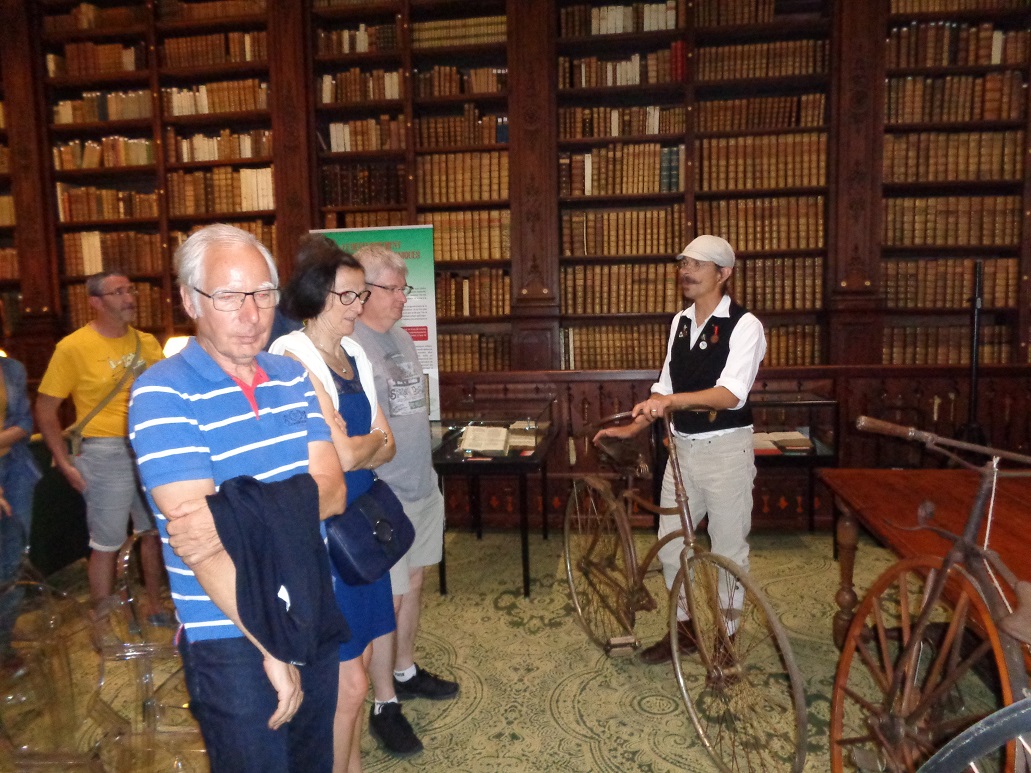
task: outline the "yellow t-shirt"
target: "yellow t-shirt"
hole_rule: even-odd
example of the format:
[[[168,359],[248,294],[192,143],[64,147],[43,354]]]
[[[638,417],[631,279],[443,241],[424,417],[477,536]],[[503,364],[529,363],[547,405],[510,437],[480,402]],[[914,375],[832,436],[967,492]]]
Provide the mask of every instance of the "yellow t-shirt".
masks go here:
[[[88,324],[59,341],[37,391],[61,399],[71,396],[75,407],[77,422],[82,418],[110,392],[122,377],[126,367],[132,360],[137,345],[132,328],[120,338],[106,338]],[[127,380],[119,392],[83,429],[83,437],[125,437],[127,433],[127,415],[129,394],[135,376]],[[141,349],[135,375],[164,357],[160,345],[153,335],[139,331]]]

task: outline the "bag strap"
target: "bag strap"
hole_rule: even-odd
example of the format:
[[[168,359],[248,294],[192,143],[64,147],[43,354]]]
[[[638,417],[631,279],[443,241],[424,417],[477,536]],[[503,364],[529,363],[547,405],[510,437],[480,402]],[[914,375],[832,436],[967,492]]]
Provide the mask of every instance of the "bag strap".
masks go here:
[[[66,437],[81,432],[89,422],[101,412],[121,390],[134,372],[140,358],[142,343],[138,331],[132,329],[135,337],[136,345],[132,360],[125,368],[121,377],[112,390],[79,421],[63,430],[62,434]]]

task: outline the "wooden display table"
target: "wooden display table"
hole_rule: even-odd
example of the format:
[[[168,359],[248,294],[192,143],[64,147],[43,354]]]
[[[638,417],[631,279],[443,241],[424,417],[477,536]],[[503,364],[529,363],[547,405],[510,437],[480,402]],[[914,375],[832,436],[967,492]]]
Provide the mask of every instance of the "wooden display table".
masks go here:
[[[950,545],[945,539],[927,530],[907,531],[897,527],[914,527],[917,523],[917,510],[924,501],[933,502],[935,509],[935,525],[953,533],[962,533],[980,480],[978,473],[966,470],[823,469],[817,473],[833,494],[836,517],[836,536],[840,565],[840,586],[835,599],[839,608],[834,617],[834,640],[840,649],[858,602],[853,580],[859,523],[868,529],[875,538],[902,558],[918,555],[944,556]],[[1031,535],[1031,478],[1000,478],[996,494],[990,546],[1021,579],[1031,579],[1031,553],[1027,550]]]

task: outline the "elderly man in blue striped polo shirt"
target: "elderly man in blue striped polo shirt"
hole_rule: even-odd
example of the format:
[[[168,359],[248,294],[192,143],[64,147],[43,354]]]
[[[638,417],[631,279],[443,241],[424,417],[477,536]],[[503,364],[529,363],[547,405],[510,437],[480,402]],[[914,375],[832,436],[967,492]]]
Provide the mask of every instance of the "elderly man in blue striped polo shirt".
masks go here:
[[[238,480],[248,480],[260,493],[293,482],[306,484],[312,496],[276,510],[277,525],[249,528],[232,509],[242,500],[227,500],[242,542],[274,540],[280,529],[289,534],[308,507],[307,535],[315,538],[313,553],[284,557],[296,572],[324,572],[325,587],[330,588],[326,555],[319,536],[319,519],[343,511],[346,493],[341,470],[313,388],[303,367],[291,360],[263,352],[279,295],[277,271],[269,251],[248,233],[226,225],[213,225],[196,232],[176,252],[178,280],[185,311],[196,323],[196,334],[181,353],[164,361],[135,381],[129,415],[130,436],[146,493],[160,530],[173,597],[182,626],[180,644],[192,709],[206,741],[213,771],[330,771],[332,762],[332,721],[337,693],[337,645],[343,630],[332,641],[319,642],[301,668],[271,653],[274,648],[244,624],[252,587],[237,587],[236,576],[262,579],[268,568],[260,561],[240,562],[227,536],[222,507]],[[298,601],[284,584],[278,593],[286,614]],[[251,507],[258,519],[270,520],[265,507]]]

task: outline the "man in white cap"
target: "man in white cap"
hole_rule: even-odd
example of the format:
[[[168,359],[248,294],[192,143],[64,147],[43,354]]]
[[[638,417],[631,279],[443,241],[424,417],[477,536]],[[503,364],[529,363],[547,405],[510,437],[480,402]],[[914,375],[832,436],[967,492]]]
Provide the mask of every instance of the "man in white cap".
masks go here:
[[[712,235],[697,236],[677,258],[679,287],[691,305],[673,318],[665,361],[658,381],[652,385],[650,397],[632,408],[634,421],[626,426],[603,429],[594,437],[630,437],[662,417],[667,410],[673,411],[674,437],[693,525],[708,514],[712,551],[734,561],[747,571],[753,483],[755,475],[751,412],[747,399],[766,349],[763,326],[757,318],[732,300],[726,289],[736,261],[733,249],[726,240]],[[667,588],[671,588],[680,564],[682,538],[668,543],[659,553]],[[647,664],[670,662],[672,653],[669,633],[663,639],[642,651],[639,658]],[[683,603],[677,633],[682,654],[691,654],[697,649]],[[659,500],[662,507],[676,506],[672,466],[667,467]],[[659,538],[681,528],[679,515],[660,515]],[[695,405],[715,409],[715,414],[682,410]],[[740,588],[731,603],[739,608],[742,602]]]

